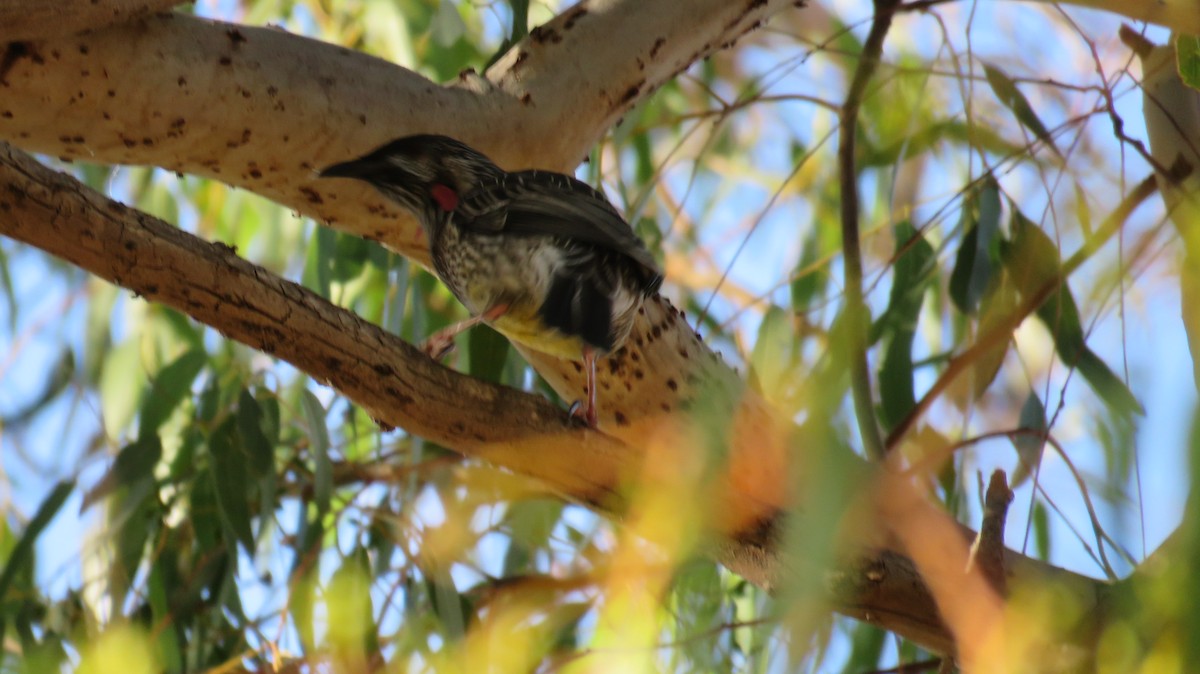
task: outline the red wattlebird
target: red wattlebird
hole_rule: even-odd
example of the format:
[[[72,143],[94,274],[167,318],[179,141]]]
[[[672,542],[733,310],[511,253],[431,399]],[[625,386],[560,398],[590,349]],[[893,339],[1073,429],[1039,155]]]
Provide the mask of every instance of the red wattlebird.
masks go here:
[[[620,347],[628,337],[641,302],[658,290],[664,278],[656,263],[632,229],[601,192],[567,175],[537,170],[506,172],[477,150],[451,138],[434,135],[416,135],[395,140],[362,157],[327,167],[320,176],[361,179],[416,215],[428,239],[435,270],[473,317],[432,336],[425,349],[436,358],[449,349],[456,334],[483,320],[507,337],[532,349],[564,358],[583,358],[587,379],[585,418],[589,426],[596,426],[596,359]]]

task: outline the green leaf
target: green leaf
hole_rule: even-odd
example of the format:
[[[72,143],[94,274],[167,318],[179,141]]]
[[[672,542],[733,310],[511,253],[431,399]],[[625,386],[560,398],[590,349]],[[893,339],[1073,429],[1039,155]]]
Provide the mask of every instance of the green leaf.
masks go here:
[[[1046,143],[1050,149],[1061,156],[1055,144],[1046,127],[1034,111],[1028,100],[1016,85],[1014,81],[998,68],[986,63],[983,65],[987,81],[999,100],[1013,112],[1019,123],[1030,131],[1039,139]]]
[[[912,349],[921,306],[932,275],[936,256],[932,246],[906,220],[896,225],[895,234],[897,260],[894,265],[892,287],[889,304],[873,331],[889,337],[879,375],[881,403],[880,418],[886,428],[890,428],[903,419],[916,404],[914,391]]]
[[[334,252],[331,261],[331,281],[346,282],[359,276],[372,253],[372,247],[378,245],[360,237],[341,233],[335,233]]]
[[[1022,483],[1035,472],[1041,460],[1045,440],[1043,435],[1047,429],[1046,411],[1042,402],[1035,392],[1030,391],[1021,409],[1019,420],[1019,430],[1029,432],[1017,433],[1010,437],[1018,456],[1018,465],[1012,476],[1011,484],[1014,488]]]
[[[1048,512],[1044,504],[1040,500],[1035,502],[1033,509],[1032,523],[1034,536],[1034,546],[1039,559],[1049,559],[1051,552],[1051,539]]]
[[[1144,412],[1130,390],[1087,345],[1078,308],[1065,279],[1060,280],[1061,272],[1058,251],[1053,242],[1039,227],[1014,208],[1012,222],[1013,242],[1004,248],[1005,265],[1020,293],[1026,297],[1036,296],[1050,284],[1058,283],[1047,299],[1037,310],[1036,315],[1052,335],[1058,355],[1067,366],[1077,369],[1092,388],[1113,412],[1123,415]]]
[[[965,232],[956,259],[949,283],[950,296],[956,307],[964,314],[974,314],[981,300],[991,283],[998,258],[998,240],[1000,212],[999,187],[994,178],[989,174],[977,189],[972,191],[963,206],[961,224]]]
[[[435,43],[443,47],[450,47],[466,33],[466,26],[460,14],[456,5],[448,0],[441,0],[437,10],[433,17],[430,27],[430,33]]]
[[[337,233],[327,227],[317,226],[311,239],[304,272],[302,276],[303,285],[328,301],[331,297],[332,269],[336,255]]]
[[[209,448],[213,461],[210,472],[215,489],[216,499],[222,522],[236,541],[241,544],[248,554],[253,555],[255,546],[248,505],[250,486],[244,453],[239,451],[236,441],[234,419],[227,419],[209,436]]]
[[[507,577],[531,571],[530,565],[534,556],[534,552],[546,545],[553,530],[561,517],[564,506],[561,502],[546,499],[523,500],[511,504],[505,515],[505,521],[510,533],[509,545],[504,557],[502,577]]]
[[[239,395],[238,407],[236,415],[238,432],[248,459],[247,466],[254,478],[260,478],[267,474],[274,474],[274,456],[273,445],[264,431],[264,425],[268,423],[258,402],[248,389],[242,389]]]
[[[1144,414],[1144,409],[1122,379],[1115,374],[1100,357],[1087,347],[1074,365],[1098,396],[1103,400],[1110,410],[1123,416]]]
[[[141,493],[147,493],[154,482],[154,470],[162,456],[162,445],[156,434],[145,438],[140,438],[124,446],[117,455],[112,467],[106,475],[91,489],[85,494],[81,507],[82,511],[122,488],[132,491],[140,487]]]
[[[118,434],[127,427],[140,403],[145,390],[146,374],[141,361],[138,339],[130,338],[117,347],[109,351],[103,363],[99,388],[104,422],[106,430],[112,436]]]
[[[1177,35],[1175,43],[1177,66],[1180,77],[1184,84],[1193,89],[1200,89],[1200,37],[1187,35]]]
[[[768,399],[777,400],[792,381],[790,374],[794,361],[795,337],[791,313],[776,305],[771,305],[763,317],[750,359],[750,378],[758,390]]]
[[[207,354],[200,350],[189,350],[162,369],[155,378],[141,411],[139,429],[139,438],[146,438],[154,434],[190,392],[193,383],[207,361]]]
[[[469,597],[459,593],[456,589],[453,582],[449,577],[436,581],[432,578],[427,577],[425,583],[430,603],[434,613],[444,628],[446,637],[451,640],[456,640],[464,636],[468,625],[469,619],[474,613],[473,605]]]
[[[186,671],[187,658],[183,646],[179,625],[181,617],[178,604],[173,606],[172,595],[178,588],[169,578],[174,575],[169,564],[175,561],[173,555],[164,555],[155,560],[151,567],[147,583],[148,599],[155,622],[159,627],[155,631],[155,642],[160,660],[165,672],[172,674]]]
[[[321,516],[329,512],[333,487],[331,458],[329,454],[330,442],[326,422],[326,412],[320,402],[310,390],[304,389],[301,393],[302,406],[309,429],[309,434],[314,464],[314,501]]]
[[[16,299],[9,266],[8,256],[4,246],[0,245],[0,287],[3,291],[6,303],[9,308],[9,323],[8,328],[9,332],[15,334],[19,312],[19,305]]]
[[[58,482],[44,499],[24,530],[0,572],[0,601],[4,601],[9,588],[17,574],[33,562],[36,541],[56,515],[73,491],[76,483],[72,480]]]
[[[488,381],[499,382],[510,348],[508,340],[487,325],[478,325],[468,332],[468,372],[474,377]]]
[[[828,268],[824,266],[817,266],[816,263],[821,253],[819,236],[815,230],[806,239],[802,246],[800,258],[793,273],[794,279],[791,283],[790,290],[792,308],[795,313],[802,314],[810,310],[814,301],[825,288],[828,277]]]

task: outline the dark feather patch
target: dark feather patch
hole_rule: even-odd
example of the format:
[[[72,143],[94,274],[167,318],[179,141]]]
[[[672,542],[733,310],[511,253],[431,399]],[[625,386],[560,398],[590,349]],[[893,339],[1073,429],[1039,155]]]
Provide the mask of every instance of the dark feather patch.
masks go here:
[[[543,322],[548,326],[570,335],[578,335],[589,345],[606,352],[613,349],[612,320],[612,300],[589,279],[585,277],[559,275],[554,278],[539,312]]]

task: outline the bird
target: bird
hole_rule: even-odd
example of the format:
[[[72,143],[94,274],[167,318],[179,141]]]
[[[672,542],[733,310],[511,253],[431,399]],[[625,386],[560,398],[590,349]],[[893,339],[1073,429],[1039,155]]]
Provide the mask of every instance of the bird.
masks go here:
[[[596,361],[620,348],[627,340],[642,303],[660,290],[664,277],[653,256],[604,194],[570,175],[544,170],[505,171],[483,153],[456,139],[436,134],[418,134],[395,139],[360,157],[325,167],[318,175],[363,180],[387,198],[414,213],[428,241],[434,270],[473,317],[431,335],[424,350],[437,360],[449,351],[457,334],[483,321],[511,340],[539,352],[583,362],[587,380],[583,417],[589,427],[598,427]],[[571,415],[577,414],[581,403],[571,405]]]

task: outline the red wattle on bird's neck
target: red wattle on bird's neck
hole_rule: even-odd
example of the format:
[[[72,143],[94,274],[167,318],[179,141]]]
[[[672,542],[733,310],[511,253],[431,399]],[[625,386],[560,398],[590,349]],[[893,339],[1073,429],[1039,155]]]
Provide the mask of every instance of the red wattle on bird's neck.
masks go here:
[[[456,209],[458,202],[458,196],[456,192],[448,186],[440,184],[435,184],[430,187],[430,194],[434,200],[442,210],[449,212]]]

